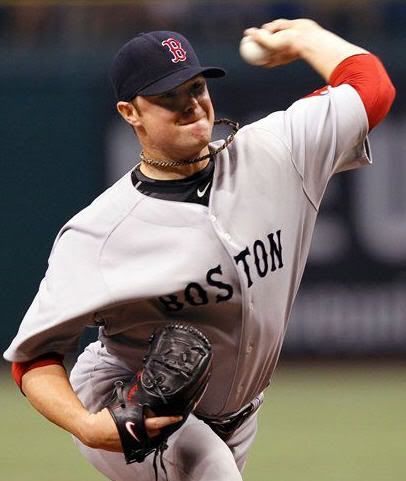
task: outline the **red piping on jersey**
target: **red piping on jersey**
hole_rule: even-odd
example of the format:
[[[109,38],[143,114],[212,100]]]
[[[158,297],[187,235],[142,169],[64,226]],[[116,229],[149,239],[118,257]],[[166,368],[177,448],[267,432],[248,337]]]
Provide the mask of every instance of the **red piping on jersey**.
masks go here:
[[[329,79],[329,84],[334,87],[344,84],[349,84],[357,91],[364,105],[367,114],[370,130],[383,120],[389,111],[396,95],[396,91],[381,61],[374,54],[358,54],[349,57],[342,61],[333,71]],[[310,94],[311,96],[320,94],[327,87],[323,87]]]
[[[13,362],[11,369],[12,376],[19,387],[22,392],[22,377],[29,371],[35,368],[50,365],[63,365],[63,355],[55,353],[48,353],[26,362]]]

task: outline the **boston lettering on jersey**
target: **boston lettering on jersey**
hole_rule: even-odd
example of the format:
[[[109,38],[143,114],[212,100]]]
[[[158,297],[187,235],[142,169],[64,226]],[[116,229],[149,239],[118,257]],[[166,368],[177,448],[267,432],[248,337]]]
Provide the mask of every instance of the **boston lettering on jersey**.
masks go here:
[[[269,233],[265,240],[256,239],[250,249],[248,246],[235,256],[234,260],[237,267],[243,270],[248,289],[252,286],[256,279],[263,278],[270,273],[283,267],[281,235],[281,229],[274,233]],[[178,311],[182,310],[185,304],[193,306],[205,305],[209,303],[209,298],[207,290],[197,282],[190,282],[185,288],[183,294],[183,299],[179,299],[179,295],[173,294],[162,296],[158,298],[167,311]],[[221,264],[209,270],[206,275],[206,284],[219,290],[214,299],[216,303],[224,302],[230,300],[233,296],[234,291],[231,284],[224,282]]]

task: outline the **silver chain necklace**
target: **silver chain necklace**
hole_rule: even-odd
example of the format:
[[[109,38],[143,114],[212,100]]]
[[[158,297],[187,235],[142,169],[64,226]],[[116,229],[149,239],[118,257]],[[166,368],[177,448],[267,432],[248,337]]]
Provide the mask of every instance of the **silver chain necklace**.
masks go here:
[[[231,127],[232,131],[230,135],[228,135],[223,144],[219,147],[202,156],[193,159],[185,160],[173,161],[157,160],[149,158],[145,156],[144,151],[141,151],[140,156],[141,161],[153,166],[160,167],[172,167],[193,164],[199,162],[217,154],[226,148],[233,140],[235,135],[239,129],[239,123],[223,118],[224,119],[215,120],[214,125],[222,124],[223,123]]]

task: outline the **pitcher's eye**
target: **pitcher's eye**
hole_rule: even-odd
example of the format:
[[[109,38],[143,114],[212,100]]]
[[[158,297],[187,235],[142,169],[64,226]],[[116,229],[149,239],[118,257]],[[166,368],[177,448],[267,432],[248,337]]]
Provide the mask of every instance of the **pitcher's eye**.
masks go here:
[[[173,90],[171,91],[169,91],[159,96],[162,99],[171,99],[175,97],[176,96],[176,92]]]
[[[206,85],[204,81],[196,81],[192,86],[192,90],[194,94],[200,94],[204,92],[205,88]]]

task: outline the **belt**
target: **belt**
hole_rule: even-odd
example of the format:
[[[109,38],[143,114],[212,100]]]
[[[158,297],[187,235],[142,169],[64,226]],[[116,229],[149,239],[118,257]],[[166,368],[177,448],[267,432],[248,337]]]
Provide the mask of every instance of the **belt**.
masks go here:
[[[194,413],[196,417],[200,419],[210,426],[211,429],[224,441],[228,440],[239,427],[253,414],[258,410],[262,403],[264,398],[263,392],[256,397],[249,403],[234,413],[225,416],[221,418],[217,418],[199,415],[198,413]]]

